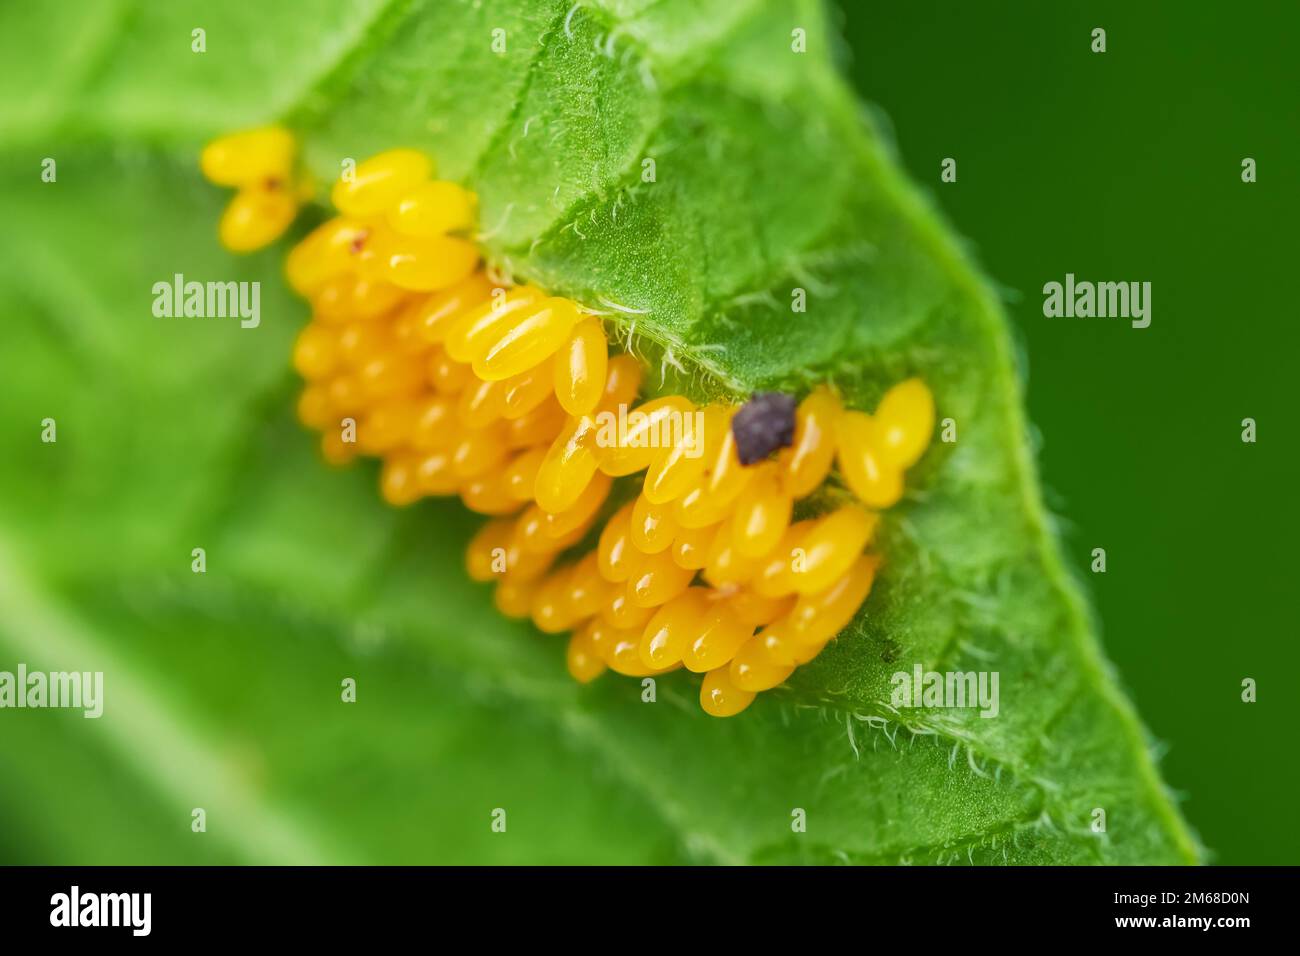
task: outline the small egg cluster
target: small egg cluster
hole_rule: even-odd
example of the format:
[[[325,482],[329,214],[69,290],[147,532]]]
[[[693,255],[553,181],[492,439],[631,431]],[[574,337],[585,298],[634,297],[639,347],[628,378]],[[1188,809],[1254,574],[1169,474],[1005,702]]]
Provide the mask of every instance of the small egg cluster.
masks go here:
[[[739,408],[723,401],[699,407],[679,394],[655,397],[627,411],[640,395],[642,365],[632,354],[612,354],[600,318],[531,286],[498,286],[480,267],[477,245],[463,236],[475,218],[475,198],[455,184],[433,180],[430,161],[416,151],[392,150],[368,160],[332,189],[338,213],[295,246],[285,266],[290,284],[312,303],[313,318],[295,343],[293,363],[307,383],[297,407],[301,421],[322,433],[323,456],[340,465],[359,453],[382,458],[380,494],[396,506],[428,496],[459,495],[468,508],[491,517],[467,547],[470,578],[495,583],[494,604],[507,616],[530,619],[545,633],[569,632],[567,669],[584,684],[607,670],[641,678],[681,668],[704,674],[700,705],[713,716],[733,716],[812,658],[849,623],[869,593],[880,558],[865,551],[876,531],[877,513],[902,497],[904,471],[922,457],[933,431],[934,401],[919,378],[888,390],[874,414],[845,409],[830,388],[816,388],[797,405],[785,395],[759,395]],[[793,521],[794,503],[822,487],[834,464],[857,500],[812,520]],[[597,546],[574,559],[568,555],[606,515],[616,479],[645,472],[636,495],[603,521]],[[672,419],[695,427],[666,428]]]
[[[296,143],[292,135],[282,127],[263,127],[226,136],[212,142],[203,151],[200,158],[200,168],[206,178],[215,184],[237,188],[236,194],[225,209],[219,225],[219,237],[225,247],[236,252],[249,252],[265,246],[283,234],[295,218],[299,209],[302,187],[294,178]]]

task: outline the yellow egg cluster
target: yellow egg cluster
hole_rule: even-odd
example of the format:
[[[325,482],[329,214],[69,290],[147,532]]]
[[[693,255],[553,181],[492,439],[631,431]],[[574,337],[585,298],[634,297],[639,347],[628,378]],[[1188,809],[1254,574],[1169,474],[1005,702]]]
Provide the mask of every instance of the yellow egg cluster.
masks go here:
[[[200,158],[201,172],[214,184],[237,188],[237,193],[227,206],[219,225],[219,236],[223,245],[235,252],[249,252],[267,245],[284,233],[296,216],[299,206],[299,188],[294,181],[295,140],[287,130],[279,127],[264,127],[238,133],[215,140],[204,149]]]
[[[475,198],[455,184],[433,180],[430,161],[415,151],[391,150],[362,163],[332,190],[338,213],[295,246],[286,263],[289,282],[312,303],[313,318],[295,343],[293,363],[307,383],[297,407],[302,422],[322,432],[323,454],[340,465],[358,453],[382,457],[381,494],[396,506],[428,496],[458,495],[471,510],[492,516],[468,546],[467,569],[474,581],[496,581],[494,599],[502,614],[531,620],[546,633],[571,632],[566,659],[573,678],[588,683],[606,670],[640,678],[684,667],[704,674],[700,705],[713,716],[733,716],[811,659],[850,622],[868,594],[880,559],[865,552],[876,530],[877,513],[902,497],[904,471],[921,457],[933,432],[933,398],[918,378],[888,390],[874,414],[845,409],[830,388],[816,388],[791,410],[792,433],[781,431],[781,414],[719,401],[700,408],[681,395],[657,396],[629,410],[641,391],[642,367],[632,354],[611,355],[601,320],[568,299],[547,296],[533,286],[499,286],[480,268],[477,246],[462,235],[474,221]],[[793,503],[823,486],[834,465],[858,500],[814,519],[792,521]],[[567,556],[603,518],[617,479],[643,473],[637,493],[603,522],[596,547],[577,557]],[[741,439],[743,419],[768,429],[775,414],[778,437],[752,454]],[[225,141],[224,167],[240,168],[230,141]],[[690,420],[695,429],[660,427]]]

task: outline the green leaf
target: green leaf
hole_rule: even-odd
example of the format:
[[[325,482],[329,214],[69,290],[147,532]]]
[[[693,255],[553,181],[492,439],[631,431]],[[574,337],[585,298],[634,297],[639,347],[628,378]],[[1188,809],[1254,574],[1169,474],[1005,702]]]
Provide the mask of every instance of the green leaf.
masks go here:
[[[13,821],[0,852],[18,862],[302,861],[1167,863],[1195,861],[1199,851],[1159,780],[1145,735],[1105,663],[1039,497],[1009,335],[997,301],[945,227],[904,179],[832,64],[833,31],[820,4],[714,0],[497,3],[317,0],[293,5],[65,4],[63,22],[14,4],[0,12],[6,102],[21,104],[3,119],[0,299],[6,321],[0,521],[0,665],[106,671],[106,716],[97,722],[47,710],[0,714],[0,812]],[[280,280],[281,247],[238,260],[218,249],[213,232],[224,196],[195,172],[201,142],[231,128],[281,118],[297,128],[314,175],[328,183],[341,161],[400,144],[423,148],[480,194],[483,242],[500,267],[608,313],[665,383],[701,398],[832,380],[864,408],[905,375],[922,374],[959,432],[908,474],[909,496],[883,521],[884,572],[859,619],[813,663],[731,721],[702,715],[691,675],[661,678],[657,704],[641,703],[639,682],[610,676],[585,689],[566,678],[561,644],[495,614],[485,589],[466,580],[459,555],[477,520],[452,502],[395,512],[378,502],[373,466],[335,473],[315,462],[311,438],[295,426],[288,349],[307,312]],[[246,330],[231,320],[154,318],[151,287],[178,272],[189,278],[262,281],[262,325]],[[1000,714],[891,708],[891,675],[924,668],[1000,672]],[[29,96],[22,78],[47,60],[57,78]],[[358,703],[339,703],[340,680],[358,679]],[[191,808],[208,809],[208,833],[190,832]],[[208,573],[190,573],[193,547],[206,548]],[[58,159],[57,183],[40,181],[42,158]],[[58,443],[38,440],[45,417],[58,420]],[[790,311],[793,288],[808,290],[808,313]],[[507,834],[490,832],[496,807],[508,811]],[[806,30],[808,53],[791,52],[792,29]],[[189,51],[196,27],[206,29],[207,53]],[[794,809],[807,811],[807,833],[791,832]],[[1106,810],[1107,832],[1091,831],[1094,807]]]

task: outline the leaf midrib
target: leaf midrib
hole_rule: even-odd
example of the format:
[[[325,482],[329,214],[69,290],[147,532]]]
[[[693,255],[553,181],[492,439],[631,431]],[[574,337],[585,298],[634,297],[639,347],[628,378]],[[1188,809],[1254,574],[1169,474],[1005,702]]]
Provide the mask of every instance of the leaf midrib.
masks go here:
[[[124,659],[108,650],[112,645],[81,619],[59,608],[24,571],[6,535],[0,534],[0,605],[7,609],[0,630],[0,638],[28,661],[39,662],[52,669],[77,672],[93,661],[105,673],[104,700],[105,716],[96,721],[119,756],[175,808],[175,829],[188,828],[192,804],[187,797],[195,792],[224,793],[223,805],[235,810],[241,825],[213,827],[213,835],[251,861],[311,864],[344,862],[344,854],[319,834],[299,824],[300,815],[273,806],[224,759],[192,716],[147,690],[149,684]]]

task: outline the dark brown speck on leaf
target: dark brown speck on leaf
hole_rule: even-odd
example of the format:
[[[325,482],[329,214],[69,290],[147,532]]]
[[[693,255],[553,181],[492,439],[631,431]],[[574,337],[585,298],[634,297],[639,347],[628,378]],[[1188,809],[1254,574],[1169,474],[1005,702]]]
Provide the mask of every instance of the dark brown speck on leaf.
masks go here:
[[[792,396],[781,393],[756,393],[733,417],[731,427],[736,442],[738,458],[742,465],[749,465],[766,458],[777,449],[788,447],[793,443],[796,402]]]

